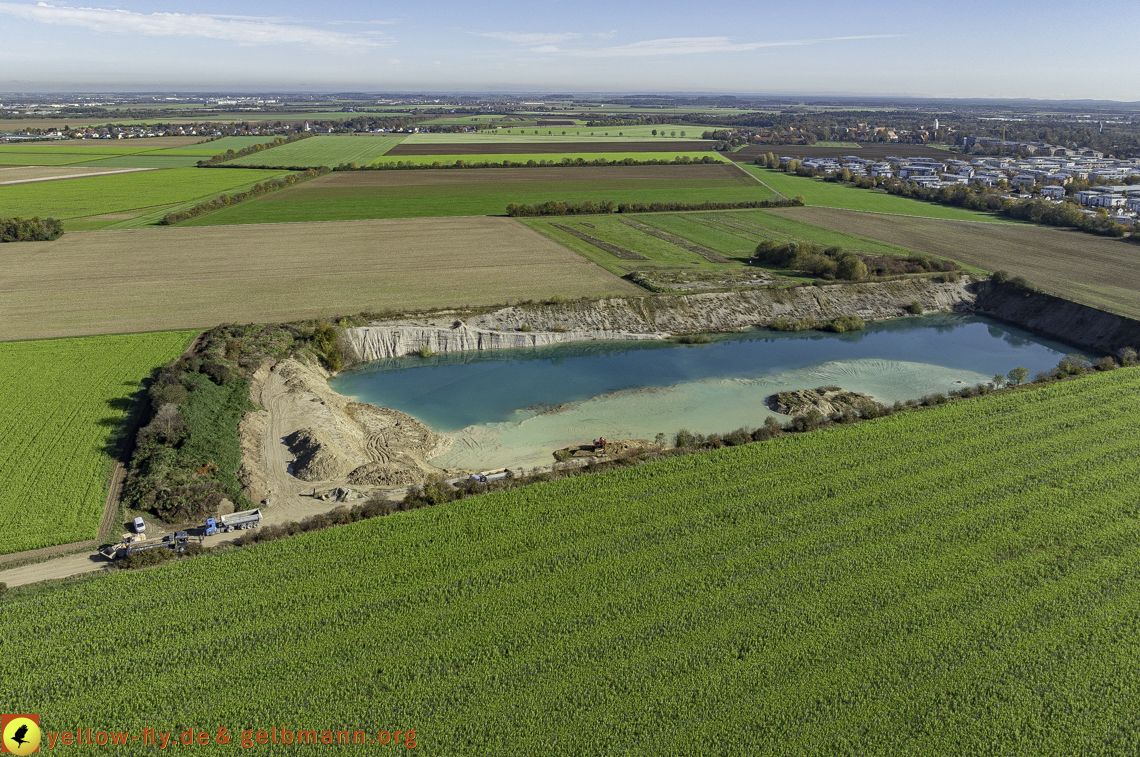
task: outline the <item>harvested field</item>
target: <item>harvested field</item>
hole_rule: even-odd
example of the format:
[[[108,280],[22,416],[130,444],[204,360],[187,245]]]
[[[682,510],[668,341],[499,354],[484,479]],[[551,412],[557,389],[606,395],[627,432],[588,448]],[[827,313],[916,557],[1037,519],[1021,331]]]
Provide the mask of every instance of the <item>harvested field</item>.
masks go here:
[[[0,167],[0,185],[7,185],[50,181],[73,178],[80,178],[145,170],[150,170],[145,168],[103,168],[76,166],[20,166],[16,167]]]
[[[847,147],[830,147],[819,144],[811,146],[789,145],[758,145],[745,147],[734,153],[726,154],[735,162],[750,162],[763,155],[773,151],[778,156],[801,157],[840,157],[852,155],[871,160],[880,160],[890,156],[913,157],[926,157],[944,159],[956,156],[948,151],[927,146],[895,143],[866,143],[857,148]]]
[[[1140,255],[1140,247],[1126,241],[1099,237],[1080,232],[1017,224],[980,223],[889,215],[825,208],[796,208],[770,211],[774,214],[942,256],[990,271],[1005,270],[1024,277],[1039,288],[1077,302],[1135,318],[1140,318],[1140,278],[1135,264]]]
[[[54,242],[5,245],[5,285],[0,291],[0,340],[202,327],[224,322],[266,322],[376,311],[492,304],[513,300],[640,293],[638,289],[512,219],[486,217],[195,228],[149,229],[68,233]]]
[[[284,222],[479,215],[502,215],[509,204],[536,204],[546,202],[604,202],[730,202],[763,200],[771,197],[771,191],[731,166],[718,164],[695,166],[652,166],[490,169],[444,169],[338,172],[188,221],[184,226],[205,226]]]
[[[748,186],[752,183],[736,169],[727,164],[700,164],[695,165],[578,167],[559,168],[412,170],[388,170],[333,173],[305,183],[307,187],[369,187],[533,183],[558,182],[638,181],[680,181],[722,179],[733,185]]]
[[[405,156],[446,154],[450,155],[527,154],[614,153],[641,152],[658,152],[671,153],[711,151],[717,142],[709,140],[693,141],[611,141],[544,143],[540,142],[500,143],[495,142],[434,144],[413,144],[401,143],[384,154],[386,158]]]

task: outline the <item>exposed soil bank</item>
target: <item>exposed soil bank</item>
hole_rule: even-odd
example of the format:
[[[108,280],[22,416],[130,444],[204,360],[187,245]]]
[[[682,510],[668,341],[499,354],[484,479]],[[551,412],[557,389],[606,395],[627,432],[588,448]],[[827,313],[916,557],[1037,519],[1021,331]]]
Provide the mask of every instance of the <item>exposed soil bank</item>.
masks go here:
[[[737,331],[770,324],[780,317],[799,319],[810,317],[821,323],[844,315],[856,315],[868,322],[906,316],[906,307],[917,300],[926,312],[949,312],[973,309],[975,287],[967,275],[952,283],[926,278],[877,283],[847,284],[688,295],[669,295],[507,307],[486,314],[449,311],[412,319],[374,323],[368,326],[344,329],[343,349],[347,365],[417,353],[425,347],[436,353],[542,346],[567,342],[634,339],[662,339],[671,334]]]
[[[981,314],[996,318],[1071,344],[1105,352],[1113,352],[1124,347],[1140,347],[1140,321],[1093,308],[1047,294],[1023,289],[1008,283],[998,284],[990,280],[976,284],[977,296],[973,309]]]

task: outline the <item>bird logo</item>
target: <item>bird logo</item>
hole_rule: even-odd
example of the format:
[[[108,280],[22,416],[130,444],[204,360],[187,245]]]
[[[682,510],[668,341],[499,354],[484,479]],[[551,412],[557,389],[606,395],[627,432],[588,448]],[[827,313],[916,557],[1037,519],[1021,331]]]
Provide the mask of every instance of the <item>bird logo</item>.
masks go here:
[[[27,755],[39,752],[41,737],[39,722],[39,715],[6,715],[0,716],[0,753],[8,753],[18,755]]]

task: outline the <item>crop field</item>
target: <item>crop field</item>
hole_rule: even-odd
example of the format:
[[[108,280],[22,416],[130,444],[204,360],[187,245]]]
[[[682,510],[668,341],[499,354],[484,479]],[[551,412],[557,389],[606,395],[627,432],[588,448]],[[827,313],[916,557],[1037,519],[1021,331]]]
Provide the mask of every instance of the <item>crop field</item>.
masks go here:
[[[354,163],[368,165],[374,162],[402,140],[402,136],[374,135],[327,135],[313,137],[229,161],[226,165],[266,165],[290,167],[314,167],[323,166],[334,167],[341,164]]]
[[[1009,220],[985,213],[947,206],[891,195],[884,192],[851,187],[812,178],[794,176],[781,171],[766,169],[754,165],[738,164],[743,168],[758,178],[773,189],[789,197],[803,195],[807,205],[923,217],[1011,224]]]
[[[1087,233],[1022,224],[983,224],[920,218],[904,218],[821,208],[795,208],[774,211],[775,215],[836,229],[954,259],[987,271],[1006,270],[1025,277],[1035,286],[1071,300],[1134,318],[1140,318],[1140,280],[1135,273],[1140,247],[1126,241],[1095,236]]]
[[[119,173],[125,173],[142,169],[99,168],[70,165],[63,166],[18,166],[0,167],[0,185],[16,184],[85,177]]]
[[[122,140],[67,140],[46,142],[31,142],[0,145],[0,165],[52,166],[57,165],[80,164],[95,160],[104,160],[122,156],[158,153],[171,148],[183,148],[202,142],[206,137],[158,137],[153,138]]]
[[[880,255],[910,255],[915,251],[904,247],[774,214],[764,210],[637,214],[629,216],[596,216],[528,218],[521,221],[544,235],[573,250],[619,276],[650,267],[680,267],[690,270],[714,270],[744,266],[759,243],[769,239],[779,241],[807,241]],[[625,222],[631,221],[658,229],[730,258],[729,262],[715,263],[685,248],[642,232]],[[632,251],[647,258],[649,262],[624,260],[553,225],[560,224],[600,240]]]
[[[608,474],[579,477],[392,516],[142,571],[11,592],[1,613],[0,708],[40,713],[45,730],[147,728],[227,727],[234,744],[198,748],[204,753],[232,753],[244,729],[344,729],[376,735],[414,729],[417,748],[429,754],[658,755],[752,755],[1127,755],[1140,749],[1135,707],[1140,695],[1140,425],[1140,371],[1126,369],[1016,394],[986,397],[831,430],[667,460]],[[130,649],[134,676],[106,663],[109,649]],[[240,576],[242,591],[216,591],[220,577]],[[306,754],[340,754],[344,746],[304,746]]]
[[[773,196],[769,190],[728,165],[700,165],[696,166],[642,166],[394,171],[369,171],[333,173],[275,193],[184,222],[182,226],[209,226],[233,224],[472,215],[504,215],[509,203],[532,204],[550,200],[572,202],[613,200],[617,202],[679,201],[684,202],[764,200]]]
[[[180,147],[172,147],[163,151],[162,155],[190,155],[202,158],[208,158],[231,149],[237,151],[254,145],[272,142],[277,135],[267,135],[265,136],[227,136],[207,142]]]
[[[49,216],[66,219],[181,203],[232,190],[238,186],[282,175],[282,171],[238,171],[179,168],[166,171],[148,171],[116,174],[38,183],[0,186],[0,206],[6,214],[17,216]]]
[[[660,153],[692,154],[712,151],[716,143],[711,141],[685,140],[631,141],[601,139],[590,141],[576,141],[547,142],[531,141],[464,141],[415,143],[409,144],[404,142],[394,146],[385,155],[385,159],[397,159],[406,156],[422,156],[442,154],[453,155],[498,155],[502,156],[600,153],[599,157],[611,159],[608,153],[656,153],[660,160]]]
[[[497,130],[468,133],[419,133],[410,135],[403,140],[402,145],[506,143],[559,143],[585,141],[592,142],[605,141],[620,144],[628,141],[632,138],[645,139],[663,142],[692,142],[704,130],[699,127],[687,126],[622,127],[624,136],[618,136],[618,132],[583,126],[559,127],[534,127],[525,129],[505,127]],[[651,135],[651,129],[658,129],[658,135]],[[668,136],[670,130],[676,133],[675,137]],[[709,142],[710,149],[716,142]]]
[[[112,460],[107,450],[114,432],[126,415],[130,398],[151,371],[181,354],[196,332],[168,332],[25,342],[0,342],[0,382],[5,398],[0,411],[0,554],[94,539],[103,514]]]
[[[201,228],[173,228],[66,233],[56,241],[5,245],[4,285],[0,290],[0,340],[204,327],[221,323],[283,321],[357,313],[497,304],[512,300],[628,294],[642,291],[509,218],[423,219]]]
[[[591,161],[601,159],[609,161],[619,161],[627,158],[637,161],[662,160],[672,160],[679,157],[702,158],[708,156],[723,162],[728,162],[718,153],[683,151],[678,150],[674,152],[580,152],[548,152],[504,153],[500,152],[414,155],[395,156],[390,154],[383,156],[372,164],[385,164],[402,162],[406,164],[431,164],[437,162],[446,165],[462,160],[466,163],[478,163],[483,162],[500,163],[506,160],[523,163],[532,160],[537,163],[544,160],[558,162],[564,159]]]

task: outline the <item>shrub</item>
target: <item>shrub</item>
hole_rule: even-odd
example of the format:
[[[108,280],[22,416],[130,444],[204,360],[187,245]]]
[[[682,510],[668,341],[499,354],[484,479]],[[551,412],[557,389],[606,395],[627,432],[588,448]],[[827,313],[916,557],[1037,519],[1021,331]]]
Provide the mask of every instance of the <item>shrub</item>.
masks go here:
[[[0,582],[0,596],[4,595],[8,591],[8,587],[6,583],[2,582]]]
[[[851,315],[843,315],[829,322],[823,326],[823,330],[840,333],[863,330],[866,326],[865,322],[857,316]]]
[[[690,430],[682,428],[678,430],[674,436],[674,447],[683,448],[693,446],[696,441],[696,437]]]
[[[63,234],[62,223],[58,220],[50,217],[42,219],[37,216],[27,219],[18,217],[0,218],[0,242],[49,241],[56,239]]]
[[[1128,347],[1120,349],[1117,354],[1123,366],[1132,366],[1140,362],[1140,356],[1135,349]]]
[[[156,565],[176,559],[175,553],[169,549],[162,546],[131,554],[117,563],[118,567],[125,569],[137,569]]]
[[[924,308],[920,301],[914,300],[909,304],[904,306],[903,309],[908,313],[912,315],[924,315]]]
[[[430,345],[424,344],[416,353],[422,358],[427,358],[431,357],[435,354]]]

